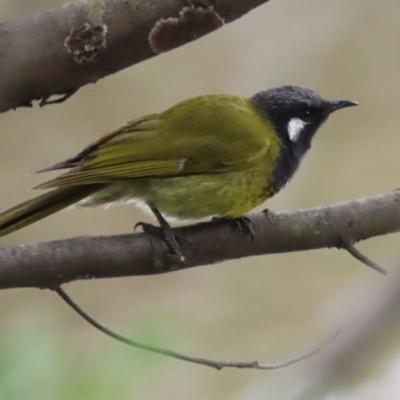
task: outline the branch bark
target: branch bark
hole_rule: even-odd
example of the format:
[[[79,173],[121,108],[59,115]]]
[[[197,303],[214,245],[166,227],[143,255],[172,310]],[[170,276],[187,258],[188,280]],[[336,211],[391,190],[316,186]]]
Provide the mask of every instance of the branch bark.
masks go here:
[[[196,39],[240,17],[269,0],[86,0],[67,5],[63,7],[23,18],[0,23],[0,113],[22,106],[31,106],[33,100],[41,100],[42,105],[46,104],[46,100],[53,95],[69,95],[82,86],[125,68]]]
[[[0,248],[0,289],[23,287],[54,288],[64,283],[76,280],[156,274],[170,272],[192,267],[217,263],[228,260],[257,255],[336,247],[345,247],[347,243],[353,243],[372,237],[400,231],[400,190],[389,193],[320,208],[274,214],[270,212],[250,215],[255,224],[255,239],[239,234],[233,230],[229,222],[215,221],[188,226],[176,229],[177,234],[188,239],[192,244],[182,244],[182,249],[186,257],[186,263],[182,264],[169,254],[167,246],[159,237],[147,234],[133,234],[104,237],[80,237],[64,240]]]

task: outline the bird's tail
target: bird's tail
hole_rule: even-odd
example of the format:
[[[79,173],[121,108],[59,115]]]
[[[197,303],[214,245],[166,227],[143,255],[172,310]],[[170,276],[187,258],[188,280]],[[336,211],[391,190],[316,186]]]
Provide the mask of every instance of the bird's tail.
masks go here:
[[[99,185],[80,185],[58,188],[15,206],[1,213],[0,214],[0,237],[4,236],[33,223],[52,214],[77,202],[90,195],[94,192],[99,189]]]

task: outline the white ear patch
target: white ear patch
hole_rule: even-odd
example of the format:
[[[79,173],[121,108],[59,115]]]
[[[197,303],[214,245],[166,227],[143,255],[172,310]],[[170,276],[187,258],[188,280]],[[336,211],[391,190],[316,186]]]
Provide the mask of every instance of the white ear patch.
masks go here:
[[[292,118],[289,122],[287,126],[287,127],[289,138],[292,142],[297,142],[307,122],[304,121],[298,118]]]

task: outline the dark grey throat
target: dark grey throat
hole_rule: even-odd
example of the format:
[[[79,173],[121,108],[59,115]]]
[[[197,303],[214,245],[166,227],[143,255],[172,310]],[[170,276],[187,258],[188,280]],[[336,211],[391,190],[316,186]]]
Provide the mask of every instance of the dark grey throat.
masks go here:
[[[288,183],[295,173],[308,150],[311,148],[312,140],[319,127],[323,122],[322,120],[318,125],[312,124],[306,127],[302,139],[295,143],[294,143],[288,139],[287,128],[287,122],[281,127],[278,122],[275,128],[277,133],[282,143],[281,152],[275,169],[273,174],[276,187],[276,190],[280,190]]]
[[[278,161],[273,174],[274,190],[278,191],[282,189],[290,180],[294,174],[297,170],[304,155],[305,155],[306,150],[301,156],[298,152],[294,152],[290,145],[286,146],[284,145],[281,150],[281,153],[278,159]]]

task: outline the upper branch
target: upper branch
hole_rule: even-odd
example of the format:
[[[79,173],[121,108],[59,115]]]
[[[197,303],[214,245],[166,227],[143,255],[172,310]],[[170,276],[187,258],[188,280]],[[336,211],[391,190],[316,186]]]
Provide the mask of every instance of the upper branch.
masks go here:
[[[63,283],[75,280],[153,274],[169,272],[184,268],[210,264],[249,256],[343,246],[368,238],[400,231],[400,190],[385,194],[320,208],[289,212],[253,214],[255,237],[253,241],[248,237],[235,232],[230,224],[222,221],[215,221],[193,225],[176,229],[178,235],[183,236],[192,243],[181,246],[186,258],[186,263],[182,265],[169,255],[168,248],[160,238],[146,234],[134,234],[105,237],[81,237],[64,240],[0,248],[0,289],[22,287],[54,288]]]
[[[139,62],[194,40],[240,17],[268,0],[93,0],[86,0],[67,5],[63,7],[23,18],[0,23],[0,112],[23,106],[30,106],[33,100],[41,100],[42,106],[51,95],[70,95],[80,87]]]

